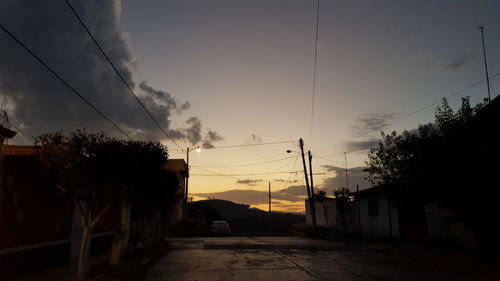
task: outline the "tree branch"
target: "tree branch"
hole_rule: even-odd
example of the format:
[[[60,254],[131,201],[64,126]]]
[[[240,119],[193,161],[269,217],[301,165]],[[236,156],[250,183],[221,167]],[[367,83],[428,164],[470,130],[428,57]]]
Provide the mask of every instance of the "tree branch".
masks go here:
[[[90,225],[91,228],[93,228],[95,224],[99,221],[106,211],[110,208],[111,204],[108,204],[107,206],[100,211],[96,217],[92,222]]]
[[[87,222],[89,221],[80,202],[80,200],[76,199],[74,199],[75,202],[79,210],[80,214],[80,218],[83,226],[88,226],[88,224]]]

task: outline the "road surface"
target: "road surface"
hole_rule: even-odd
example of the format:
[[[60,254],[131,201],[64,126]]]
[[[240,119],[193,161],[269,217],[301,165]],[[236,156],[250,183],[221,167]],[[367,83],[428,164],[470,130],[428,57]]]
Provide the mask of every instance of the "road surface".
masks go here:
[[[500,280],[490,274],[497,272],[495,268],[488,268],[493,271],[483,271],[484,267],[477,268],[465,262],[456,262],[443,258],[401,250],[398,255],[381,253],[380,247],[361,246],[295,237],[225,237],[223,238],[179,238],[170,240],[173,250],[149,269],[140,280],[149,281],[167,281],[171,280],[184,281],[218,281],[227,280],[244,281],[271,280],[269,281],[318,280],[375,280],[379,281],[391,280]],[[402,253],[417,256],[412,258],[402,257]]]

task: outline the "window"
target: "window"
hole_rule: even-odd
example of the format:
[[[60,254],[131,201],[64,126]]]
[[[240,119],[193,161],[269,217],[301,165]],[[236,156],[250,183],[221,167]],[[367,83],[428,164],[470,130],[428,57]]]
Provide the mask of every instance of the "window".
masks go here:
[[[368,198],[368,213],[370,217],[378,217],[379,215],[379,204],[378,197],[372,197]]]

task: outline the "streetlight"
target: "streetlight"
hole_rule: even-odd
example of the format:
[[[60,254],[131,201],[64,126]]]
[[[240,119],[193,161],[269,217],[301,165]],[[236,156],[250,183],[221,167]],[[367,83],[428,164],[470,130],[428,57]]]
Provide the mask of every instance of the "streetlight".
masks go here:
[[[189,173],[189,153],[193,150],[191,149],[195,149],[196,152],[200,153],[201,151],[200,145],[196,147],[190,148],[188,147],[186,151],[186,157],[187,171],[186,176],[185,193],[185,200],[187,204],[188,195],[188,191]]]

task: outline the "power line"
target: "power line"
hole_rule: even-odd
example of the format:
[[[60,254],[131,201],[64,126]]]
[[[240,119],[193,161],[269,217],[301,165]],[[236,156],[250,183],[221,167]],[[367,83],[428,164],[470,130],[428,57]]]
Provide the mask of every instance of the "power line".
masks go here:
[[[289,159],[293,158],[296,156],[291,156],[289,157],[288,157],[277,159],[267,161],[250,163],[246,164],[234,165],[229,165],[225,166],[221,165],[202,165],[204,166],[217,167],[222,168],[233,167],[237,167],[252,166],[265,164],[269,163],[278,162]],[[190,165],[192,166],[190,167],[200,167],[198,166]]]
[[[438,103],[442,101],[442,99],[441,99],[434,102],[415,111],[405,115],[402,117],[392,121],[387,124],[386,124],[381,128],[387,127],[391,125],[407,118],[420,112],[438,104]],[[487,81],[487,79],[483,79],[473,84],[461,89],[446,96],[444,98],[448,99],[469,90]],[[347,151],[329,155],[327,156],[335,156],[340,155],[344,153],[351,153],[356,151],[365,150],[365,149],[373,147],[375,145],[365,145],[367,146],[362,146],[358,148]],[[500,75],[500,71],[488,77],[490,78],[488,79],[494,78]]]
[[[182,148],[179,144],[177,144],[173,138],[166,132],[152,114],[138,97],[125,80],[121,74],[112,62],[106,53],[102,48],[95,38],[91,32],[85,24],[77,12],[73,7],[68,0],[65,1],[79,22],[91,38],[99,50],[113,69],[117,75],[129,91],[137,101],[150,118],[158,127],[162,131],[164,135],[168,137],[177,147]]]
[[[265,159],[272,158],[283,155],[283,153],[279,153],[279,154],[268,155],[266,156],[255,158],[250,159],[241,161],[230,162],[212,163],[209,164],[203,163],[196,162],[201,166],[216,165],[230,166],[236,164],[251,163],[255,161]]]
[[[319,24],[320,0],[317,0],[316,19],[315,40],[314,64],[313,75],[312,97],[311,114],[310,135],[309,143],[310,141],[309,148],[313,147],[312,146],[312,134],[313,130],[314,112],[315,98],[316,84],[317,62],[318,44]]]
[[[23,43],[16,37],[5,27],[0,23],[0,28],[6,33],[15,41],[27,52],[34,58],[43,66],[64,84],[67,88],[81,99],[104,119],[110,123],[126,137],[129,139],[132,139],[120,126],[109,118],[101,111],[88,100],[84,97],[50,67],[39,57],[32,51]]]
[[[297,153],[297,155],[294,161],[293,168],[292,166],[292,170],[291,172],[295,170],[295,168],[297,161],[299,157],[299,153]],[[289,182],[291,177],[292,173],[290,173],[287,180],[284,185],[283,189],[285,189]]]
[[[293,141],[276,141],[278,142],[261,143],[249,144],[231,145],[221,146],[206,148],[206,150],[212,149],[231,148],[245,147],[254,146],[272,145],[276,144],[291,143],[296,143]]]
[[[238,174],[221,174],[217,173],[209,174],[195,174],[191,173],[191,175],[202,176],[223,176],[227,177],[240,176],[256,176],[261,175],[280,174],[291,174],[300,173],[303,171],[293,171],[289,172],[276,172],[258,173]],[[313,175],[321,175],[326,173],[313,173]]]

